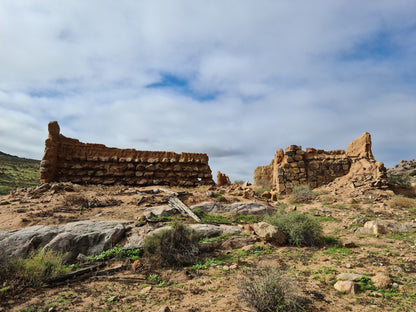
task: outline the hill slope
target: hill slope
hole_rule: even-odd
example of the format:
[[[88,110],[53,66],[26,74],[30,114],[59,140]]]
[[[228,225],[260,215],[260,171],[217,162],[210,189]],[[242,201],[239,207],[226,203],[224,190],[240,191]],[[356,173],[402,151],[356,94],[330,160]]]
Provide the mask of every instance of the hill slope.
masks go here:
[[[0,152],[0,194],[6,194],[12,189],[19,187],[25,187],[36,186],[39,182],[39,169],[40,161],[38,160],[28,159],[10,155],[2,152]]]

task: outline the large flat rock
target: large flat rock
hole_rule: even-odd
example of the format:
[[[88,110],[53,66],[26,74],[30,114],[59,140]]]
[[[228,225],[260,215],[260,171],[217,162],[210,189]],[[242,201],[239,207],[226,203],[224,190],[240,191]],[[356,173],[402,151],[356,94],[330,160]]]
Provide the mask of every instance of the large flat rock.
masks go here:
[[[61,226],[34,226],[18,230],[6,231],[0,231],[0,262],[15,257],[26,257],[33,251],[43,248],[47,251],[51,249],[63,253],[68,253],[66,257],[66,261],[73,261],[79,253],[89,256],[99,253],[112,247],[121,241],[128,229],[130,229],[129,222],[107,221],[88,221],[90,220],[65,224]]]
[[[193,210],[198,208],[205,213],[216,214],[230,213],[244,215],[255,215],[270,214],[274,212],[276,208],[257,202],[243,202],[235,203],[228,205],[224,205],[220,203],[216,202],[207,202],[199,204],[189,207]]]

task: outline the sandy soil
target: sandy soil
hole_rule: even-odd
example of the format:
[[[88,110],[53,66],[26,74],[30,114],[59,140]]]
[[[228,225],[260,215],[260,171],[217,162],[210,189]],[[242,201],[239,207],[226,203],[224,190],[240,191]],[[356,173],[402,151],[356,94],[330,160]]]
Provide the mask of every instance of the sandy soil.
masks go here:
[[[342,242],[351,241],[357,246],[353,248],[327,246],[323,247],[276,247],[260,241],[255,237],[257,245],[265,245],[268,251],[261,254],[245,254],[239,250],[227,250],[215,251],[210,257],[224,260],[222,264],[199,270],[189,268],[171,269],[147,268],[133,273],[129,260],[123,261],[110,260],[105,263],[104,270],[124,263],[125,269],[99,280],[91,278],[54,287],[28,288],[13,296],[5,296],[0,303],[0,311],[162,311],[166,305],[172,311],[254,311],[240,295],[237,283],[252,268],[264,268],[269,267],[281,269],[296,280],[298,295],[308,300],[310,311],[415,311],[416,301],[416,236],[415,229],[403,234],[359,234],[354,231],[369,220],[390,220],[400,223],[410,223],[416,219],[416,208],[393,207],[392,201],[397,197],[393,191],[350,186],[344,182],[313,190],[319,195],[309,204],[290,204],[288,196],[280,198],[278,202],[266,201],[253,194],[248,197],[243,188],[235,186],[228,188],[204,187],[189,189],[169,188],[169,190],[187,192],[180,197],[188,206],[198,203],[217,200],[211,192],[223,194],[227,203],[257,200],[278,208],[286,204],[286,210],[310,211],[321,223],[325,234],[335,238]],[[41,192],[22,190],[6,196],[0,196],[0,230],[4,231],[36,225],[55,225],[81,220],[123,220],[138,222],[147,207],[165,204],[169,195],[163,192],[152,193],[152,187],[144,188],[89,186],[71,187],[66,190],[58,188]],[[393,288],[378,292],[369,290],[347,295],[338,292],[333,288],[336,274],[350,272],[372,276],[379,272],[387,273],[395,283]],[[161,282],[157,285],[146,283],[150,275],[157,275]],[[80,201],[87,201],[91,207],[81,208]],[[137,278],[132,281],[122,277]]]

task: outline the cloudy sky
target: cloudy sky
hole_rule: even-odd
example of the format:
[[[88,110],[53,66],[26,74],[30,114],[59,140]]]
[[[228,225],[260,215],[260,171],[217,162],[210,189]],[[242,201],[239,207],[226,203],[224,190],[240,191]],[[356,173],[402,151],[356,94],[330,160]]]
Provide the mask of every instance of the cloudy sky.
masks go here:
[[[416,158],[416,0],[379,0],[375,1],[349,0],[255,0],[192,0],[147,1],[133,0],[0,0],[0,151],[24,157],[42,159],[48,121],[57,120],[64,135],[86,142],[101,143],[111,147],[208,153],[213,174],[218,170],[228,174],[232,180],[252,180],[252,173],[256,166],[269,164],[277,149],[293,144],[324,149],[346,149],[348,143],[366,131],[372,134],[374,156],[389,168],[403,159]]]

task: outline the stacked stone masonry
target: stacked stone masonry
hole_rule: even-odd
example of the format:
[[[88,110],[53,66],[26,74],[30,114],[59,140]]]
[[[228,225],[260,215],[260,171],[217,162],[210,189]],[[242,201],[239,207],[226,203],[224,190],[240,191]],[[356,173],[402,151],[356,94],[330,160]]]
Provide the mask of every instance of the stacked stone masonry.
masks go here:
[[[365,133],[361,136],[349,144],[347,151],[339,150],[327,151],[310,148],[303,151],[301,146],[291,145],[283,151],[283,148],[277,151],[273,160],[268,166],[261,166],[256,168],[254,172],[254,183],[257,188],[270,188],[280,194],[290,194],[292,190],[295,186],[308,184],[312,189],[329,183],[340,177],[347,175],[350,171],[352,164],[361,159],[365,159],[371,162],[375,162],[374,158],[371,151],[371,137],[369,133]]]
[[[208,162],[208,155],[200,153],[183,153],[179,154],[172,152],[140,151],[132,149],[124,149],[110,148],[100,144],[83,143],[75,139],[68,138],[62,135],[57,122],[51,122],[48,127],[49,135],[45,143],[45,151],[40,170],[41,176],[40,183],[47,183],[55,181],[88,184],[101,184],[110,185],[117,184],[142,186],[155,185],[185,186],[210,185],[214,184],[211,171]]]

